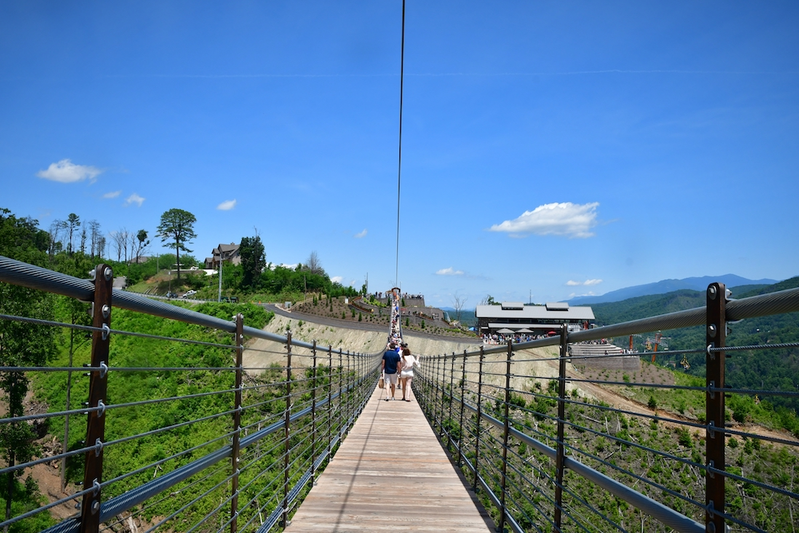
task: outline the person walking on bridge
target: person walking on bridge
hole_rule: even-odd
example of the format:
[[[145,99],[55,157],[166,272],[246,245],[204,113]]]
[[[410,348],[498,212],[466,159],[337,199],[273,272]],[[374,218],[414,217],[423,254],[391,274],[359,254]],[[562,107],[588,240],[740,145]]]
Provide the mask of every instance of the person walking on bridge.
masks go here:
[[[397,353],[395,344],[391,342],[388,347],[383,356],[382,363],[382,370],[385,376],[385,380],[391,391],[391,399],[395,399],[395,391],[398,380],[399,367],[401,362],[401,356]],[[385,401],[389,401],[388,396]]]
[[[400,375],[401,387],[403,394],[402,401],[411,402],[410,397],[414,368],[419,366],[418,360],[412,355],[410,350],[404,342],[403,345],[401,364],[401,371]]]

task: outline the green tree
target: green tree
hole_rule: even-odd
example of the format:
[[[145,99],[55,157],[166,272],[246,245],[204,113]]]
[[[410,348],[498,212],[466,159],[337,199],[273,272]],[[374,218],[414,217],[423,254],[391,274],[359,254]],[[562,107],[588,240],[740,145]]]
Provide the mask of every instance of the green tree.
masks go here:
[[[74,252],[73,243],[73,234],[76,229],[81,226],[79,216],[74,213],[69,213],[67,221],[67,228],[69,241],[68,242],[68,250],[67,250],[70,255]]]
[[[139,263],[139,258],[143,250],[148,246],[150,242],[148,239],[148,233],[145,229],[140,229],[137,234],[137,238],[138,242],[136,252],[136,263]]]
[[[197,218],[191,213],[181,209],[173,208],[162,214],[160,223],[157,229],[157,235],[161,238],[162,242],[172,241],[176,251],[177,271],[177,279],[180,280],[180,251],[193,252],[185,246],[192,243],[190,242],[197,237],[194,231],[194,224]]]
[[[241,258],[242,273],[241,288],[244,290],[248,289],[255,290],[259,287],[261,279],[261,274],[266,267],[265,248],[258,234],[253,237],[243,237],[241,241],[239,249]]]
[[[55,353],[55,339],[53,328],[14,321],[2,320],[0,324],[0,366],[9,367],[43,366]],[[6,209],[0,209],[0,255],[39,265],[46,263],[49,234],[38,229],[38,221],[28,218],[18,219]],[[22,287],[0,283],[0,313],[7,315],[53,320],[54,298],[51,294]],[[34,430],[27,422],[11,422],[0,425],[0,447],[8,467],[29,461],[37,451],[34,441],[36,437]],[[16,418],[24,415],[23,404],[28,388],[29,380],[23,371],[5,371],[0,376],[0,387],[3,391],[2,400],[6,405],[6,418]],[[6,503],[6,519],[10,519],[17,477],[22,476],[22,469],[4,475],[2,486]]]

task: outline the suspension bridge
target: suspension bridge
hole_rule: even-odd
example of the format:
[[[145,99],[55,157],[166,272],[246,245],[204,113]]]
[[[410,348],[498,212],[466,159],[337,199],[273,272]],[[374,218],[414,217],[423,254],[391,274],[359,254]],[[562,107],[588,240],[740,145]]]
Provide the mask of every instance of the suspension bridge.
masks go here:
[[[558,336],[449,354],[423,354],[409,402],[380,401],[386,391],[377,388],[382,353],[364,353],[307,342],[246,325],[242,314],[226,320],[112,288],[113,270],[100,264],[90,280],[78,279],[0,256],[0,282],[92,303],[91,327],[18,315],[0,315],[23,331],[49,329],[81,331],[92,336],[90,358],[83,366],[0,367],[3,376],[26,375],[56,376],[54,383],[66,383],[74,373],[86,374],[79,405],[49,405],[45,411],[0,419],[7,426],[71,419],[84,433],[79,441],[23,462],[7,461],[0,473],[20,475],[42,465],[81,464],[82,482],[42,501],[38,508],[10,514],[1,524],[11,529],[46,523],[40,530],[55,533],[113,531],[377,531],[395,529],[414,531],[725,531],[786,531],[795,526],[797,441],[792,435],[731,425],[724,416],[728,395],[797,396],[790,390],[742,390],[725,384],[725,360],[736,353],[797,349],[796,344],[727,346],[727,322],[799,311],[799,290],[795,289],[738,300],[729,299],[723,284],[710,284],[704,307],[574,333],[564,324]],[[589,379],[576,370],[581,358],[603,355],[573,355],[568,348],[576,343],[701,325],[706,339],[691,352],[705,355],[707,373],[704,384],[667,384]],[[701,398],[703,412],[691,417],[663,410],[627,409],[594,400],[581,391],[592,386],[669,391]],[[131,311],[195,325],[212,334],[202,338],[173,338],[158,332],[115,329],[114,316]],[[241,360],[248,338],[267,339],[283,346],[269,355],[281,362],[262,368],[245,368]],[[767,466],[762,457],[730,446],[734,439],[781,453],[782,467]],[[147,343],[135,360],[118,361],[115,346],[134,341]],[[148,421],[139,427],[120,427],[114,419],[129,409]],[[135,400],[118,395],[121,385],[134,378],[139,385]],[[169,356],[179,345],[200,356],[184,363]],[[177,374],[179,386],[163,391],[157,383]],[[400,320],[393,320],[387,337],[402,336]],[[147,457],[144,466],[129,466],[132,455]]]

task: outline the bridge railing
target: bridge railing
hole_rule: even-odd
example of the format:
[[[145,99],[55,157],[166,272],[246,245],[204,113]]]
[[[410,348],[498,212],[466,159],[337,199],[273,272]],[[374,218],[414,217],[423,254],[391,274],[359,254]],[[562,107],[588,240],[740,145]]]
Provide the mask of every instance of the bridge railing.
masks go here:
[[[241,313],[226,320],[111,288],[113,273],[106,265],[97,267],[90,282],[0,257],[0,282],[91,303],[92,325],[56,322],[46,313],[37,316],[3,315],[4,331],[0,377],[6,382],[37,380],[40,387],[65,391],[65,405],[49,405],[46,412],[31,412],[0,418],[0,432],[7,435],[48,427],[65,437],[42,452],[10,454],[0,473],[8,483],[4,495],[24,489],[14,481],[42,463],[58,467],[62,473],[62,497],[25,510],[12,506],[0,526],[63,533],[115,530],[133,523],[136,528],[193,531],[268,531],[284,527],[292,512],[336,450],[373,391],[378,372],[379,356],[342,351],[271,333],[247,326]],[[25,367],[14,364],[13,349],[36,351],[36,345],[24,343],[31,331],[52,335],[57,330],[73,339],[69,362],[62,366],[43,365]],[[168,328],[132,332],[118,326],[129,310],[198,326],[190,338],[170,336]],[[273,361],[269,363],[244,363],[246,337],[274,342],[270,348],[247,347],[248,360]],[[51,510],[68,506],[75,510],[70,517],[49,527]],[[13,346],[8,342],[11,337],[20,340]]]
[[[559,336],[459,353],[425,356],[414,387],[429,420],[502,531],[728,531],[796,531],[799,520],[799,427],[793,433],[747,423],[746,409],[754,401],[799,397],[797,383],[784,390],[749,390],[725,382],[726,360],[744,352],[796,358],[798,344],[727,345],[728,324],[738,320],[799,311],[799,290],[789,290],[741,300],[729,300],[723,284],[708,286],[706,307],[573,333],[563,324]],[[694,350],[659,352],[657,356],[704,356],[706,378],[666,372],[638,358],[648,359],[653,353],[603,353],[602,339],[704,325]]]

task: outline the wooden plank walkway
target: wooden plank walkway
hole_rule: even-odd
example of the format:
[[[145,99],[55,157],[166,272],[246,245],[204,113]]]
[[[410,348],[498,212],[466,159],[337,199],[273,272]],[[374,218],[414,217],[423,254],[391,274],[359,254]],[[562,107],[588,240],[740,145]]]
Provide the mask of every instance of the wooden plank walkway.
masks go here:
[[[441,446],[416,402],[383,401],[387,393],[377,388],[342,445],[290,522],[287,533],[314,532],[332,532],[336,533],[394,531],[481,533],[495,531],[493,524],[470,490],[466,487]]]

